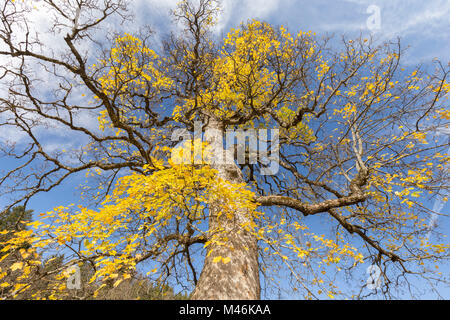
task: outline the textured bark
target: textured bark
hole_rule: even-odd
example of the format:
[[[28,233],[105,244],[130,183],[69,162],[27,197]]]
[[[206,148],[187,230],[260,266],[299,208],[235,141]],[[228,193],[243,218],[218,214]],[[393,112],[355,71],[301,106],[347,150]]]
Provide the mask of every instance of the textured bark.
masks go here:
[[[260,291],[257,242],[256,237],[240,226],[251,218],[244,209],[234,212],[234,218],[230,219],[224,215],[217,217],[218,207],[226,203],[227,199],[220,199],[216,204],[212,204],[210,208],[209,231],[214,230],[218,227],[224,228],[224,232],[228,238],[228,242],[226,246],[211,244],[212,253],[205,260],[199,280],[192,296],[194,300],[218,299],[223,300],[228,299],[232,300],[239,299],[260,299]],[[213,147],[215,155],[224,154],[222,143],[223,129],[218,122],[210,122],[206,130],[206,139]],[[234,183],[243,183],[242,173],[236,164],[221,164],[216,162],[211,165],[219,171],[220,177]],[[212,261],[216,256],[230,257],[231,261],[227,264]]]

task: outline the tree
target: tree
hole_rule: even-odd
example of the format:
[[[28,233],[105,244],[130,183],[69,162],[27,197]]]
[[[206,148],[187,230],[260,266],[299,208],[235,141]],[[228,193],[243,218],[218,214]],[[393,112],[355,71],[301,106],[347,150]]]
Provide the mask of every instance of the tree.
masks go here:
[[[1,215],[0,220],[0,243],[4,243],[14,237],[14,232],[19,230],[23,230],[27,228],[26,224],[31,221],[32,215],[32,210],[26,210],[23,206],[18,206],[8,210]],[[11,265],[11,259],[6,259],[7,257],[3,250],[4,246],[0,246],[0,262],[4,262],[0,266],[2,266],[4,270],[6,266]],[[20,249],[26,249],[30,246],[25,242],[20,247]]]
[[[3,213],[0,219],[0,230],[2,231],[9,230],[7,231],[20,230],[26,228],[26,223],[32,220],[32,210],[25,210],[24,207],[18,206],[8,210]]]
[[[14,288],[22,288],[23,275],[29,282],[31,279],[35,280],[35,276],[36,264],[38,256],[30,243],[24,239],[16,239],[15,234],[28,231],[27,224],[32,221],[32,210],[27,210],[22,206],[18,206],[4,212],[0,219],[0,277],[2,284],[0,287],[0,298],[9,295],[14,291],[13,284],[15,285]],[[7,245],[2,245],[10,241],[14,243],[14,249]],[[25,297],[30,297],[27,292]]]
[[[179,28],[157,45],[146,29],[135,35],[119,30],[111,40],[102,25],[108,20],[114,22],[130,20],[123,0],[41,1],[40,5],[50,12],[50,35],[61,42],[56,47],[31,31],[27,13],[34,9],[28,1],[6,1],[1,10],[0,55],[8,61],[2,66],[1,125],[16,128],[27,137],[28,143],[3,144],[4,156],[17,159],[18,167],[6,172],[0,182],[4,194],[16,197],[5,210],[19,203],[25,204],[38,193],[50,191],[82,171],[95,177],[97,186],[85,185],[88,203],[55,208],[30,225],[32,232],[18,232],[3,245],[10,250],[25,239],[38,251],[54,250],[70,252],[62,265],[89,262],[96,271],[90,280],[115,287],[132,277],[139,264],[159,283],[170,283],[192,290],[192,299],[258,299],[261,295],[261,275],[265,284],[278,275],[279,286],[286,287],[286,278],[305,298],[362,296],[362,292],[342,292],[334,280],[341,269],[350,275],[366,260],[380,269],[382,295],[389,297],[417,276],[431,283],[447,280],[429,265],[442,263],[448,258],[448,245],[429,241],[427,196],[444,198],[448,191],[447,144],[435,138],[436,129],[448,126],[450,115],[445,105],[449,88],[447,67],[437,61],[434,71],[421,67],[409,72],[400,63],[403,50],[398,42],[379,43],[362,37],[337,41],[330,37],[318,38],[313,32],[292,32],[254,19],[229,32],[222,41],[212,33],[221,8],[215,0],[181,1],[172,14]],[[255,157],[252,147],[223,148],[223,134],[231,130],[246,130],[247,135],[255,130],[276,129],[269,137],[259,134],[260,143],[269,143],[273,152]],[[43,128],[54,128],[55,133],[71,132],[72,151],[64,143],[50,151]],[[315,234],[307,225],[318,219],[333,227],[328,235]],[[181,146],[170,137],[185,136],[196,129],[196,123],[201,123],[205,139],[198,132]],[[223,161],[236,153],[249,161]],[[98,128],[82,122],[89,118],[98,117]],[[64,294],[64,285],[55,286],[53,298]],[[279,164],[278,171],[268,168],[272,163]],[[68,275],[60,274],[61,284]]]

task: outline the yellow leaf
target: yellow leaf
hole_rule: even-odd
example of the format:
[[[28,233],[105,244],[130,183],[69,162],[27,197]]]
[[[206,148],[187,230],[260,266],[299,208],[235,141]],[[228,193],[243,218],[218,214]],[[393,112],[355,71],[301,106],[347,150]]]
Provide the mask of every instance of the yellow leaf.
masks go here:
[[[22,269],[23,265],[23,262],[17,262],[15,263],[9,268],[13,271],[20,269]]]

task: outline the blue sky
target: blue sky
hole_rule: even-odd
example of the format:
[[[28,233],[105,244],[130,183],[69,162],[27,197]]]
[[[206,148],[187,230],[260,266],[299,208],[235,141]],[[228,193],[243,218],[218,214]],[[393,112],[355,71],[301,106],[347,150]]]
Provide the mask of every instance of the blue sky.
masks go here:
[[[293,31],[302,30],[311,30],[319,35],[334,34],[339,38],[342,34],[352,37],[360,34],[371,35],[380,40],[388,40],[401,36],[403,47],[410,46],[402,63],[409,65],[423,64],[430,65],[433,59],[437,58],[447,64],[450,60],[450,1],[446,0],[389,0],[337,0],[333,1],[319,0],[224,0],[223,4],[224,8],[216,31],[217,35],[225,35],[230,28],[238,26],[241,22],[253,18],[257,18],[278,25],[284,25]],[[134,25],[125,26],[131,32],[138,29],[142,24],[149,24],[156,32],[156,37],[161,32],[166,33],[168,29],[172,27],[170,21],[169,10],[174,8],[178,0],[135,0],[130,7],[136,16]],[[40,194],[30,202],[29,207],[38,212],[48,211],[55,206],[76,203],[78,198],[76,188],[81,183],[85,182],[84,173],[73,177],[62,186],[57,188],[49,194]],[[376,30],[369,30],[367,22],[371,15],[367,10],[373,5],[380,9],[380,28]],[[429,204],[440,208],[442,213],[449,212],[449,206],[441,206],[432,198]],[[443,233],[448,234],[450,229],[448,221],[439,227]],[[3,168],[13,163],[2,162]],[[5,205],[5,199],[0,199],[0,205]],[[450,293],[448,289],[445,296],[450,297]]]

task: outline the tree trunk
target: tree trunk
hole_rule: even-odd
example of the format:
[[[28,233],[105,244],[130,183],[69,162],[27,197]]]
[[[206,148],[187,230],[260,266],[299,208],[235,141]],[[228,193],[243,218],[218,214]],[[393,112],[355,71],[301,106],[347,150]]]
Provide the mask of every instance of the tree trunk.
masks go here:
[[[225,204],[228,199],[220,199],[215,206],[213,202],[210,207],[209,227],[210,233],[218,227],[222,227],[228,239],[226,245],[219,245],[211,244],[208,248],[211,252],[205,259],[204,265],[198,282],[192,296],[193,300],[204,300],[213,299],[228,300],[245,299],[252,300],[260,298],[260,289],[258,259],[257,238],[241,226],[251,218],[244,209],[236,211],[232,219],[225,215],[217,216],[218,206]],[[205,131],[205,139],[211,145],[215,155],[223,155],[227,152],[223,148],[223,128],[218,121],[210,121]],[[234,162],[229,164],[221,163],[215,158],[211,166],[217,170],[220,177],[233,183],[240,183],[244,182],[240,168]],[[216,256],[227,257],[231,259],[229,263],[217,262],[212,262]]]

